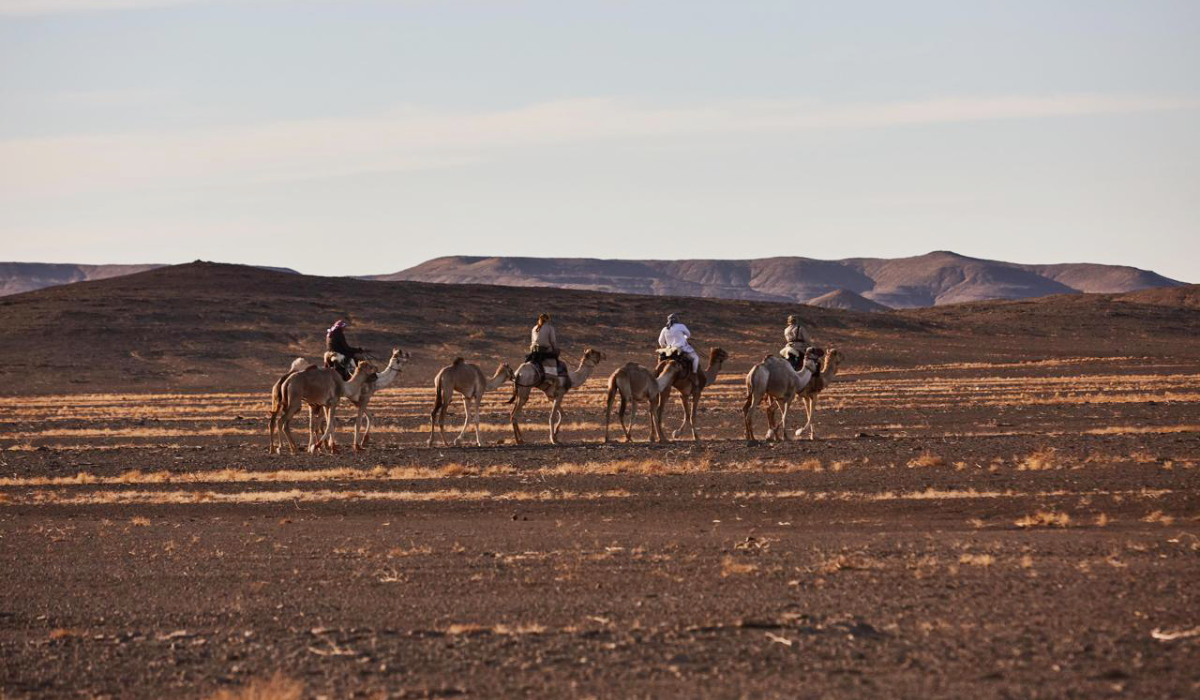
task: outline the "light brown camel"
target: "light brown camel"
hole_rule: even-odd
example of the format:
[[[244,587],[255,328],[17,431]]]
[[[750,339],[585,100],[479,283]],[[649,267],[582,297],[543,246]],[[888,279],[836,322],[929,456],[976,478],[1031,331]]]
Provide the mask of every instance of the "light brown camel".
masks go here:
[[[356,452],[367,444],[374,415],[366,408],[374,392],[387,387],[398,378],[402,370],[402,364],[409,359],[410,354],[395,347],[387,366],[373,378],[369,376],[358,395],[345,397],[359,409],[356,419],[354,448]],[[271,422],[276,424],[282,405],[281,389],[286,379],[297,372],[318,366],[301,357],[296,357],[288,372],[279,377],[272,388]],[[318,406],[309,405],[309,434],[325,431],[318,414]],[[276,432],[272,424],[269,453],[276,453],[275,439]],[[325,353],[325,368],[333,367],[328,356],[332,353]],[[366,426],[360,441],[359,436],[360,424]],[[279,434],[280,447],[282,447],[282,434]]]
[[[354,450],[358,451],[366,446],[368,442],[371,428],[373,423],[373,415],[367,408],[374,393],[391,385],[401,375],[403,363],[409,359],[410,354],[398,348],[393,348],[391,356],[385,369],[366,381],[356,395],[349,395],[345,397],[358,408],[358,412],[355,421],[355,431]],[[364,428],[361,440],[359,438],[360,425]]]
[[[763,404],[768,426],[767,439],[786,440],[786,420],[790,404],[809,382],[816,368],[816,362],[806,353],[803,369],[799,373],[784,359],[775,355],[767,355],[763,361],[753,367],[746,377],[746,397],[743,409],[747,441],[755,441],[753,425],[753,408],[761,402],[764,397],[769,397],[783,409],[780,424],[775,425],[773,421],[773,405]]]
[[[323,409],[324,433],[318,440],[314,432],[310,432],[308,451],[315,452],[319,444],[327,443],[332,451],[336,451],[334,432],[336,410],[341,398],[356,395],[374,371],[369,362],[361,362],[348,382],[344,381],[336,369],[312,367],[290,375],[284,381],[280,390],[280,405],[272,407],[271,432],[279,430],[287,440],[293,453],[298,450],[290,431],[290,420],[305,404]],[[276,452],[281,451],[282,439]],[[272,435],[273,447],[275,442]]]
[[[701,372],[691,372],[677,375],[672,384],[678,392],[684,414],[683,424],[672,433],[677,440],[686,430],[690,430],[693,440],[699,441],[695,418],[701,394],[706,387],[713,384],[724,362],[728,360],[730,354],[719,348],[713,348],[710,352],[709,367]],[[655,372],[660,377],[666,368],[667,361],[660,361]],[[667,397],[663,396],[664,407]]]
[[[516,443],[523,444],[523,438],[519,424],[520,414],[529,397],[531,389],[536,388],[540,389],[552,403],[549,419],[550,435],[550,444],[558,444],[557,437],[562,420],[561,403],[568,390],[581,386],[590,376],[594,369],[605,357],[602,352],[589,348],[585,352],[576,370],[567,372],[565,380],[562,376],[542,373],[530,362],[523,363],[516,371],[514,379],[514,389],[508,403],[514,403],[510,417]]]
[[[842,359],[842,355],[836,348],[830,347],[827,352],[821,372],[813,378],[800,393],[806,413],[807,420],[806,424],[795,432],[796,438],[801,438],[805,428],[809,430],[810,440],[815,439],[812,421],[815,410],[815,402],[817,395],[829,385],[835,377]]]
[[[683,368],[677,360],[668,360],[660,363],[660,376],[656,377],[648,369],[636,363],[631,362],[615,371],[608,380],[607,398],[605,416],[605,443],[610,441],[610,422],[614,399],[619,393],[620,401],[618,416],[627,443],[632,442],[631,431],[635,419],[637,403],[645,401],[649,404],[650,426],[650,441],[666,442],[662,426],[662,412],[672,384]],[[627,425],[625,417],[627,405],[630,413]]]
[[[434,382],[436,396],[430,419],[430,433],[427,445],[433,446],[436,425],[440,432],[443,446],[447,445],[444,424],[447,410],[452,401],[455,392],[462,395],[465,414],[464,424],[460,433],[454,440],[454,444],[458,445],[464,437],[473,418],[477,445],[482,446],[479,424],[480,402],[485,393],[495,389],[514,378],[514,370],[506,363],[500,364],[491,379],[486,378],[478,366],[464,362],[462,357],[455,359],[453,363],[441,369],[436,376]]]

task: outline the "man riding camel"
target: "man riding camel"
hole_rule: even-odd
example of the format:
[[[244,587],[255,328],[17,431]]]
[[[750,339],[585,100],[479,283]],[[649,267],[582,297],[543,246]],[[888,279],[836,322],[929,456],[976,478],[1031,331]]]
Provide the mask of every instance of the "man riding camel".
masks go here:
[[[550,323],[551,318],[549,314],[543,313],[538,316],[536,324],[531,330],[531,338],[528,361],[539,363],[547,359],[558,359],[559,353],[555,329]]]
[[[546,361],[552,360],[559,376],[565,377],[567,373],[566,367],[559,359],[560,351],[558,346],[555,328],[550,322],[551,318],[548,313],[541,313],[531,330],[529,352],[526,358],[526,362],[530,362],[544,374],[546,370]]]
[[[785,347],[781,350],[780,355],[787,359],[797,371],[803,362],[806,350],[814,345],[811,337],[803,326],[799,325],[797,317],[790,314],[787,318],[787,326],[784,331]]]
[[[678,318],[677,314],[672,313],[668,316],[666,325],[661,331],[658,339],[659,349],[675,349],[689,356],[692,362],[692,373],[698,372],[700,360],[698,355],[689,343],[690,331]]]
[[[353,367],[352,363],[357,363],[363,359],[364,349],[350,346],[345,337],[345,329],[349,326],[348,322],[339,318],[327,331],[326,346],[327,353],[333,353],[333,362],[345,381],[349,379]]]

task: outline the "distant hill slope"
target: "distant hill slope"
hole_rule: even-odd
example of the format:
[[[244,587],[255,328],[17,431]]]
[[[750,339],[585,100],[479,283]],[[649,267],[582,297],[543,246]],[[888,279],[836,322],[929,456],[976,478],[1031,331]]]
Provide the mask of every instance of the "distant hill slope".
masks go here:
[[[839,289],[809,300],[805,303],[811,306],[833,309],[843,309],[867,312],[878,312],[889,311],[890,308],[845,289]]]
[[[0,262],[0,296],[15,294],[53,286],[83,281],[103,279],[145,271],[163,266],[154,264],[110,265],[85,265],[65,263],[44,263]]]
[[[91,265],[64,263],[42,263],[0,262],[0,297],[44,288],[78,282],[107,279],[165,267],[161,264]],[[299,274],[294,270],[284,267],[259,266],[260,269]]]
[[[441,257],[397,273],[375,276],[370,279],[547,287],[670,296],[688,296],[803,303],[842,289],[891,308],[912,308],[991,299],[1018,299],[1077,292],[1120,293],[1148,288],[1176,286],[1183,283],[1134,267],[1089,264],[1027,265],[971,258],[949,252],[934,252],[922,256],[894,259],[856,258],[831,261],[794,257],[747,260],[623,260],[499,257]]]
[[[237,390],[262,388],[265,408],[270,383],[297,355],[315,359],[323,349],[324,332],[334,318],[351,318],[350,340],[383,356],[396,344],[414,353],[401,385],[428,386],[436,369],[459,355],[490,369],[499,361],[519,362],[526,351],[529,329],[538,311],[552,313],[566,357],[574,363],[589,345],[609,354],[597,372],[599,382],[625,361],[653,362],[651,351],[666,313],[679,312],[693,331],[693,344],[702,354],[718,344],[733,354],[726,371],[738,375],[782,345],[786,315],[796,314],[820,344],[842,348],[849,373],[880,366],[904,367],[953,362],[1019,362],[1065,356],[1152,355],[1173,360],[1200,355],[1200,311],[1185,304],[1194,294],[1146,301],[1126,295],[1062,295],[1037,300],[982,302],[876,314],[758,301],[606,294],[592,291],[374,281],[290,274],[237,265],[192,263],[103,280],[59,286],[0,298],[0,393],[183,390]]]

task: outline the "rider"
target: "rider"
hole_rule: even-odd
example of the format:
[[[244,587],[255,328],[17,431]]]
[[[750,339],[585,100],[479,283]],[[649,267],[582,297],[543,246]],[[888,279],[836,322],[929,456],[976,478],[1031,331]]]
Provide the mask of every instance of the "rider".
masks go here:
[[[786,343],[780,354],[790,361],[794,368],[798,369],[803,362],[807,348],[814,346],[811,337],[803,326],[799,325],[797,317],[790,314],[787,318],[787,326],[784,331],[784,335]]]
[[[565,367],[559,359],[559,350],[555,328],[550,324],[551,316],[546,313],[540,313],[536,323],[531,329],[529,353],[526,358],[526,362],[532,363],[544,374],[546,360],[554,360],[558,375],[566,375]]]
[[[348,322],[340,318],[327,330],[326,343],[326,348],[328,352],[336,353],[343,357],[337,366],[344,379],[348,379],[352,361],[357,362],[362,360],[364,349],[350,346],[345,337],[344,329],[348,326]]]
[[[668,316],[666,326],[661,330],[658,341],[659,347],[664,349],[669,348],[677,349],[689,356],[692,361],[692,372],[698,372],[700,359],[689,343],[690,331],[678,318],[677,314],[672,313]]]
[[[557,359],[559,355],[555,329],[550,323],[551,317],[546,313],[541,313],[531,331],[530,353],[528,361],[539,363],[547,359]]]

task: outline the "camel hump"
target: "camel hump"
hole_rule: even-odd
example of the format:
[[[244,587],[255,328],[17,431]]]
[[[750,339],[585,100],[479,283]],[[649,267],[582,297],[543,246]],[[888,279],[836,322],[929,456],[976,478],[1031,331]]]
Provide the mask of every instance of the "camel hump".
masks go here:
[[[460,357],[456,357],[453,362],[451,366],[458,366],[463,364],[464,362],[464,358]]]

